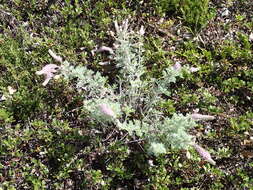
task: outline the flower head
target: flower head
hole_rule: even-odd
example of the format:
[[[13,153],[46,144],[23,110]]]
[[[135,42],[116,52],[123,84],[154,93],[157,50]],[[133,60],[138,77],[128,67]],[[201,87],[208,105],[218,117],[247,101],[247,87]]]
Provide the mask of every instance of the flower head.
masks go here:
[[[214,165],[216,164],[215,162],[211,157],[210,153],[200,146],[196,144],[193,144],[193,146],[195,149],[203,159],[210,163]]]
[[[51,79],[52,79],[59,68],[60,67],[54,64],[48,64],[46,65],[42,68],[42,70],[36,72],[37,75],[45,75],[45,81],[43,82],[43,86],[46,86],[47,84],[50,80]]]
[[[173,69],[177,71],[181,70],[182,67],[180,63],[178,62],[177,62],[173,65]]]
[[[216,118],[214,116],[206,115],[199,114],[197,113],[193,113],[195,114],[191,114],[191,118],[195,120],[213,120]]]
[[[113,111],[108,105],[104,104],[100,104],[99,107],[100,111],[107,116],[114,118],[115,118],[115,113]]]

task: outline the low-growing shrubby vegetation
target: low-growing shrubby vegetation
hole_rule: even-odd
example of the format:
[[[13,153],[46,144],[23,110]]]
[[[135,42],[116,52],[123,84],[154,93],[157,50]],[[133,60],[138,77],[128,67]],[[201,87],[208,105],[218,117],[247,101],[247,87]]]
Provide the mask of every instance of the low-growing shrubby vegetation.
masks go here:
[[[252,56],[253,31],[253,3],[249,0],[232,1],[200,0],[169,0],[127,1],[61,0],[43,1],[9,0],[0,4],[0,189],[119,189],[252,189],[253,146],[253,80]]]

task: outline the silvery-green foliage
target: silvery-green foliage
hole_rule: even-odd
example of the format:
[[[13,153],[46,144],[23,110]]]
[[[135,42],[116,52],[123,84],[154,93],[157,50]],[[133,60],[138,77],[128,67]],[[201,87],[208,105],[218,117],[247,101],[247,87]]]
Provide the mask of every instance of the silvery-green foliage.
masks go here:
[[[178,70],[173,68],[174,67],[170,67],[166,68],[163,72],[163,75],[161,79],[159,81],[161,82],[158,84],[163,85],[167,85],[171,83],[175,83],[177,78],[179,78],[177,77],[183,78],[183,75],[182,70]]]
[[[144,60],[142,56],[143,50],[143,42],[142,36],[137,32],[129,31],[128,25],[128,21],[124,21],[120,27],[116,21],[115,26],[117,34],[115,45],[116,47],[114,60],[115,58],[116,65],[120,70],[118,80],[120,91],[121,102],[127,103],[130,106],[136,110],[138,109],[144,117],[148,114],[145,112],[150,112],[150,109],[152,109],[161,101],[161,97],[163,94],[170,95],[169,89],[168,88],[170,83],[175,82],[177,77],[183,78],[182,69],[176,69],[172,66],[167,68],[163,71],[163,75],[161,79],[156,79],[150,78],[142,81],[143,75],[146,71],[143,65]],[[143,106],[139,107],[141,103]]]
[[[151,142],[150,146],[148,150],[149,152],[157,156],[160,154],[166,153],[166,149],[163,143]]]
[[[145,138],[150,129],[148,124],[139,120],[129,121],[125,120],[125,121],[121,123],[119,121],[117,126],[122,130],[126,130],[131,136],[133,135],[137,135],[137,136],[142,138],[143,137]]]
[[[143,65],[142,66],[143,61],[142,54],[143,50],[142,45],[142,40],[141,36],[135,33],[128,31],[128,22],[127,20],[123,22],[122,26],[119,26],[115,21],[115,26],[117,34],[115,45],[117,48],[115,52],[116,56],[115,55],[115,59],[117,66],[118,67],[122,69],[120,71],[121,79],[128,81],[126,82],[131,82],[134,80],[138,80],[139,83],[141,75],[145,73],[145,69]]]
[[[75,79],[77,88],[82,90],[85,95],[84,108],[90,119],[103,125],[108,127],[112,123],[120,129],[125,130],[132,136],[137,136],[145,140],[150,146],[149,151],[157,155],[160,153],[165,153],[168,148],[188,148],[188,145],[192,144],[192,137],[187,133],[188,129],[195,125],[194,121],[188,116],[184,116],[180,114],[174,114],[172,118],[167,118],[159,109],[159,103],[161,102],[163,94],[169,95],[169,84],[175,82],[177,77],[182,77],[182,69],[177,69],[170,67],[165,70],[161,79],[147,78],[143,79],[146,71],[143,65],[142,49],[142,35],[128,30],[128,22],[126,21],[120,26],[115,22],[116,33],[115,52],[114,58],[116,65],[119,69],[119,75],[115,77],[115,88],[107,84],[107,79],[99,73],[95,73],[85,67],[81,66],[74,67],[65,61],[62,66],[62,74],[65,79]],[[133,119],[133,115],[137,115],[137,119]]]
[[[182,70],[180,70],[174,69],[171,65],[171,67],[166,68],[163,72],[162,78],[157,82],[158,88],[158,92],[162,94],[164,94],[168,96],[170,96],[170,91],[168,89],[168,85],[171,83],[175,83],[177,78],[183,78],[183,74]]]
[[[148,84],[147,81],[141,80],[141,76],[145,73],[145,69],[143,65],[142,66],[143,61],[142,52],[143,52],[142,43],[142,37],[136,33],[132,32],[128,30],[128,22],[126,19],[120,27],[116,21],[115,26],[117,34],[115,45],[117,47],[115,51],[115,57],[114,57],[117,67],[120,68],[118,79],[118,84],[119,84],[122,102],[126,102],[137,110],[136,103],[138,101],[140,101],[141,97],[145,94],[143,91]]]
[[[192,140],[192,136],[187,133],[188,130],[194,126],[195,126],[195,122],[189,117],[191,116],[184,116],[181,114],[175,114],[170,118],[165,118],[161,125],[157,125],[157,129],[162,133],[158,135],[163,142],[169,142],[168,144],[166,143],[164,144],[171,146],[172,148],[181,149],[187,148],[187,146],[191,144]]]
[[[124,121],[119,127],[128,131],[130,135],[134,134],[147,140],[151,146],[149,150],[155,154],[164,153],[166,149],[171,147],[176,148],[186,148],[192,143],[192,136],[187,133],[187,130],[195,125],[194,121],[188,116],[184,116],[180,114],[174,114],[172,118],[164,118],[163,114],[157,109],[159,103],[162,99],[163,94],[169,95],[169,84],[176,82],[176,78],[183,77],[183,69],[176,69],[172,66],[164,70],[161,79],[147,79],[143,82],[142,77],[145,72],[145,69],[143,65],[141,36],[136,37],[137,33],[134,33],[128,30],[128,22],[124,22],[120,28],[116,22],[115,26],[117,34],[116,43],[117,47],[115,55],[116,65],[121,68],[119,79],[120,88],[120,95],[124,97],[123,102],[131,106],[142,116],[142,120],[127,121],[129,120]]]
[[[69,80],[76,79],[76,87],[81,90],[85,94],[87,98],[91,97],[92,98],[102,97],[107,95],[111,95],[113,91],[112,90],[106,82],[107,82],[107,78],[102,76],[99,72],[96,73],[86,67],[82,66],[77,66],[75,67],[71,65],[68,61],[64,61],[61,66],[61,74],[65,79]]]

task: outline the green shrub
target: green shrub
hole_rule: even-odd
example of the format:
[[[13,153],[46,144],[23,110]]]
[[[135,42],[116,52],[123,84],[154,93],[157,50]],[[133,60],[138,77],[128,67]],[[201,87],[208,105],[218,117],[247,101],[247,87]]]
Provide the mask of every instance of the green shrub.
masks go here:
[[[213,12],[209,8],[209,0],[153,0],[153,4],[155,7],[156,12],[160,15],[167,15],[165,14],[174,15],[178,15],[182,16],[183,20],[187,26],[189,26],[194,33],[195,33],[202,29],[207,23],[209,19],[213,16]]]

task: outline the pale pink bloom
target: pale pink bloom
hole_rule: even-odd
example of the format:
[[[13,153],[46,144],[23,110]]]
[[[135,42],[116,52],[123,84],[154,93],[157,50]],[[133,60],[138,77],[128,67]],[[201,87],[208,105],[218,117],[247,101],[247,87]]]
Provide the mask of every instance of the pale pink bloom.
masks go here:
[[[58,66],[54,64],[49,64],[45,65],[42,69],[42,70],[36,72],[37,75],[44,75],[45,77],[45,81],[43,82],[43,86],[46,86],[47,84],[50,80],[51,79],[53,78],[59,67],[60,66]]]
[[[216,118],[213,116],[207,115],[197,114],[199,113],[195,113],[190,115],[192,119],[197,120],[213,120]]]
[[[106,115],[114,118],[115,116],[115,114],[111,108],[107,105],[103,103],[104,104],[101,104],[99,105],[100,111]]]
[[[181,70],[182,67],[180,63],[178,62],[177,62],[173,65],[173,69],[177,71]]]
[[[48,51],[51,56],[55,59],[55,61],[62,63],[62,61],[63,61],[61,57],[56,55],[50,48]]]
[[[196,144],[193,144],[193,146],[195,149],[203,159],[210,163],[214,165],[217,164],[215,162],[211,157],[210,153],[203,148]]]

